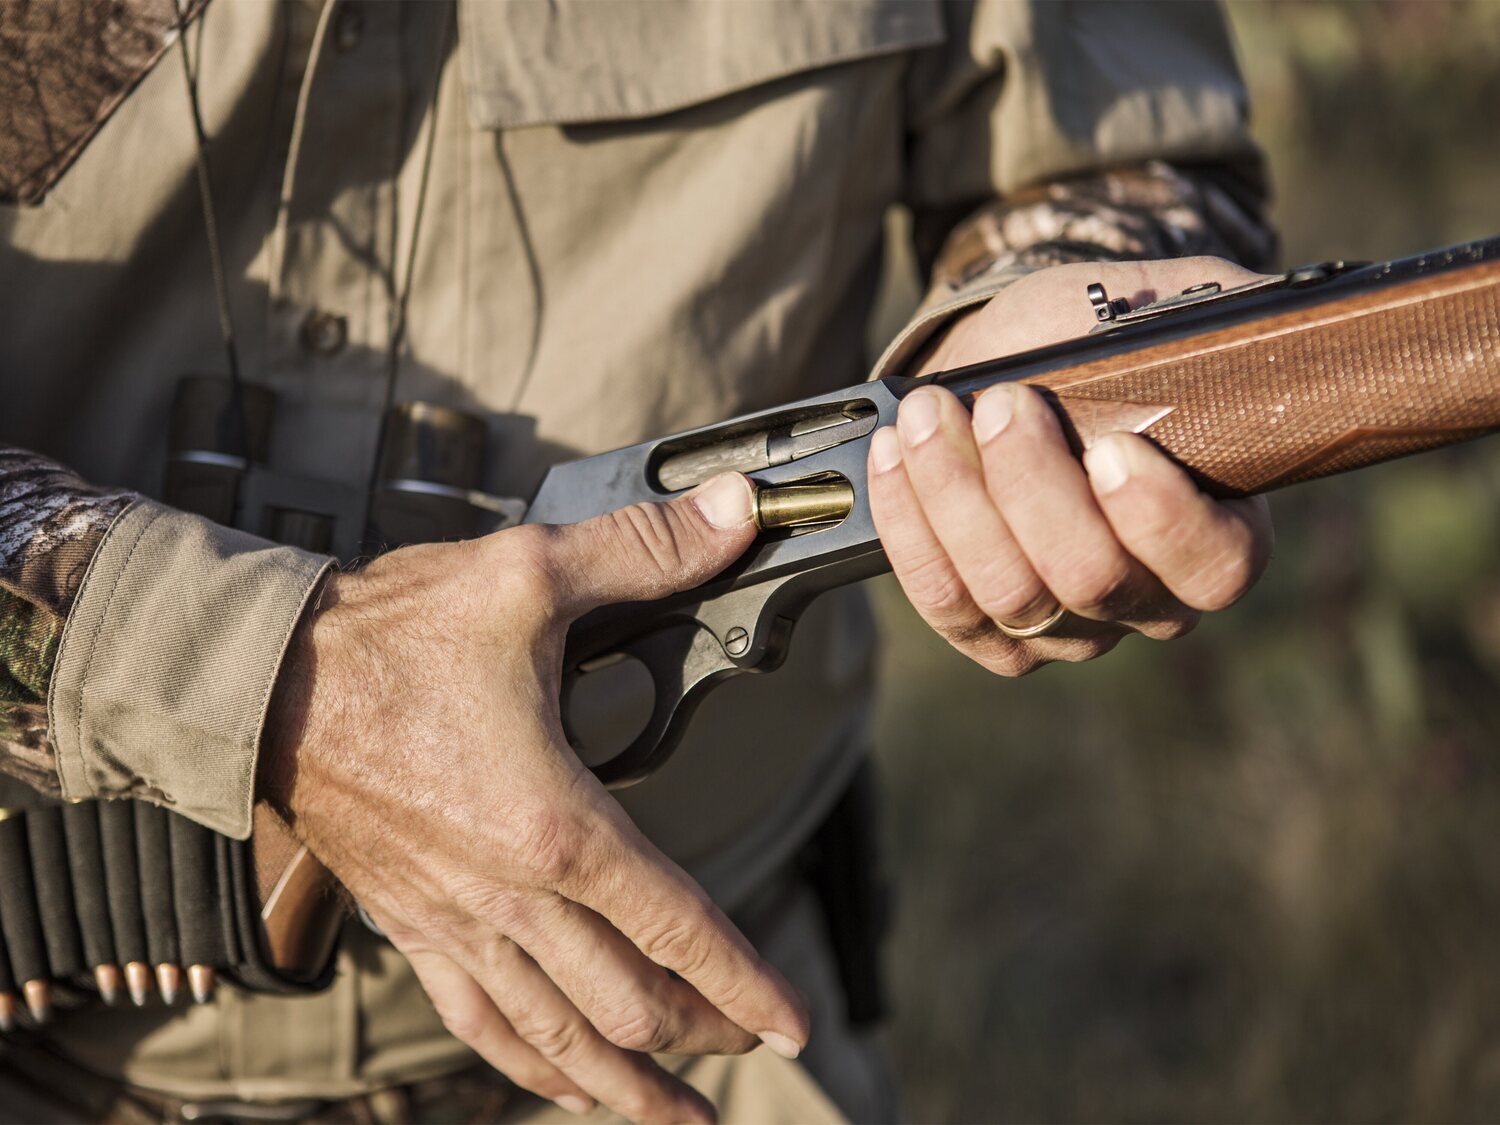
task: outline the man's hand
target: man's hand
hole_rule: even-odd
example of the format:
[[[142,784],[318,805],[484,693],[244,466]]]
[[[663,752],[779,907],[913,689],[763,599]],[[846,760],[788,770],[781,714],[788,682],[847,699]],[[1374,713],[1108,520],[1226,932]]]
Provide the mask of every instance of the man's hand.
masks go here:
[[[712,1106],[660,1068],[644,1052],[737,1053],[762,1041],[790,1057],[807,1041],[807,1015],[793,990],[752,948],[695,883],[648,842],[570,749],[562,730],[557,699],[564,636],[569,622],[602,603],[654,599],[703,582],[739,555],[753,538],[749,483],[727,474],[668,504],[640,505],[568,527],[520,527],[467,543],[406,547],[331,581],[315,616],[300,629],[276,692],[261,778],[263,791],[290,813],[296,832],[338,877],[411,962],[448,1029],[519,1084],[578,1113],[599,1101],[637,1121],[713,1120]]]
[[[903,400],[896,425],[873,434],[869,462],[870,505],[887,554],[909,600],[930,625],[970,658],[1001,675],[1019,675],[1052,660],[1087,660],[1106,652],[1132,630],[1157,639],[1178,636],[1193,628],[1201,612],[1230,606],[1258,579],[1270,556],[1273,532],[1264,499],[1214,502],[1145,438],[1120,432],[1098,440],[1079,464],[1053,411],[1036,391],[1006,384],[980,394],[971,416],[953,395],[937,387],[917,389]],[[1065,265],[1025,277],[949,329],[917,373],[926,374],[1060,342],[1086,333],[1096,321],[1085,288],[1095,280],[1135,305],[1209,280],[1236,286],[1260,276],[1220,259],[1194,258],[1142,263]],[[1047,621],[1061,606],[1071,612],[1054,635],[1022,640],[1010,637],[997,623],[1020,629]]]

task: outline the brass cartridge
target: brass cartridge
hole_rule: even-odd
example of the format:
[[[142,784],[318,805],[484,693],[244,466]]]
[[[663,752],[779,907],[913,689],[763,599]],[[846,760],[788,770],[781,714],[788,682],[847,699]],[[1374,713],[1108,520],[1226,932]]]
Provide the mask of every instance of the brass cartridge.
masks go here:
[[[854,505],[855,496],[852,484],[847,479],[839,478],[777,486],[763,486],[756,490],[754,504],[755,523],[760,530],[767,530],[838,523],[848,516]]]

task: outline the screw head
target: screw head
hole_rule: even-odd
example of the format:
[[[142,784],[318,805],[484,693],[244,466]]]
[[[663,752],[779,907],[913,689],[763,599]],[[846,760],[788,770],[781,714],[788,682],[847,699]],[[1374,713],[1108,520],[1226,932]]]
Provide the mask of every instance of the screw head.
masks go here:
[[[724,646],[727,653],[732,656],[739,656],[745,654],[748,650],[750,642],[749,634],[745,628],[737,626],[730,629],[724,637]]]

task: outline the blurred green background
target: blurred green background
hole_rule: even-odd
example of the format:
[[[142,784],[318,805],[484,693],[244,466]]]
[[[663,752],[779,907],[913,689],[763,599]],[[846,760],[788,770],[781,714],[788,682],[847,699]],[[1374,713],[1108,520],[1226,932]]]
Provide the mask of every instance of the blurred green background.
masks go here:
[[[876,592],[887,630],[880,756],[887,787],[889,865],[898,880],[901,911],[889,956],[898,1016],[892,1038],[911,1118],[927,1121],[1500,1121],[1500,439],[1281,494],[1277,499],[1278,551],[1267,578],[1243,603],[1170,646],[1134,638],[1094,665],[1051,667],[1021,681],[999,681],[968,664],[922,627],[889,579]],[[1500,2],[1447,0],[1243,2],[1229,6],[1255,102],[1255,126],[1271,157],[1285,264],[1334,257],[1380,258],[1500,232]]]

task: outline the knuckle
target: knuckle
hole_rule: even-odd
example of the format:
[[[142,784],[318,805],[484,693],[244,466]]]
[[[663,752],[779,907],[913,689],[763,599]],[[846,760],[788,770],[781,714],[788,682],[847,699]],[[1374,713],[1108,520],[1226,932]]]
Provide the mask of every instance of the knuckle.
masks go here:
[[[444,887],[448,898],[471,918],[480,920],[483,925],[506,937],[514,935],[523,928],[527,917],[524,896],[487,878],[477,879],[467,874],[463,879],[448,882]]]
[[[585,1047],[587,1036],[577,1022],[562,1018],[549,1018],[537,1016],[526,1020],[516,1025],[517,1033],[544,1057],[560,1069],[567,1070],[570,1063],[578,1057]]]
[[[1248,555],[1238,552],[1229,552],[1207,563],[1194,582],[1192,595],[1186,599],[1193,608],[1205,611],[1218,611],[1232,606],[1246,594],[1254,581],[1254,567]]]
[[[1044,641],[1024,641],[1005,638],[1003,646],[975,660],[994,674],[1007,678],[1019,678],[1029,675],[1052,661]]]
[[[671,574],[682,569],[684,562],[681,525],[669,505],[649,503],[637,503],[611,513],[610,521],[621,548],[633,558],[645,557],[661,572]]]
[[[455,1002],[445,999],[433,998],[434,1006],[445,1029],[457,1039],[472,1046],[482,1037],[488,1028],[488,1015],[479,1004],[470,1002]]]
[[[1050,658],[1061,662],[1072,663],[1083,663],[1096,659],[1112,650],[1119,642],[1125,634],[1121,632],[1071,642],[1059,648]]]
[[[725,1012],[740,1010],[743,1005],[754,1002],[752,977],[748,975],[736,975],[718,982],[713,1001],[716,1007]],[[763,970],[764,963],[758,954],[754,954],[755,972]],[[758,1041],[752,1038],[744,1049],[747,1050]]]
[[[1193,611],[1179,612],[1151,624],[1149,629],[1144,628],[1139,631],[1155,640],[1166,641],[1180,639],[1193,631],[1200,619],[1200,614]]]
[[[990,620],[1014,625],[1023,623],[1027,624],[1044,619],[1056,609],[1057,603],[1055,596],[1033,575],[1013,584],[1002,593],[992,591],[979,602],[980,607]]]
[[[642,937],[641,949],[652,962],[668,967],[682,976],[690,979],[698,975],[708,962],[711,955],[711,945],[702,938],[711,925],[707,909],[701,905],[687,913],[665,918]]]
[[[545,525],[524,525],[507,531],[497,538],[504,550],[503,561],[507,589],[532,604],[549,604],[557,599],[562,589],[561,570],[557,558],[557,528]]]
[[[992,621],[1014,621],[1033,611],[1041,611],[1042,615],[1051,611],[1050,595],[1023,556],[1006,559],[991,559],[986,561],[971,579],[968,589],[976,604]]]
[[[570,818],[551,808],[544,807],[515,814],[516,848],[514,859],[520,870],[538,885],[553,888],[568,883],[580,866],[581,836]]]
[[[985,654],[996,639],[997,631],[989,618],[978,618],[971,621],[943,621],[932,623],[932,628],[953,648],[982,662]]]
[[[669,1021],[663,1012],[643,1003],[633,1003],[623,1011],[601,1021],[596,1027],[608,1041],[625,1050],[643,1053],[661,1051],[672,1045],[674,1039]]]
[[[1133,571],[1123,558],[1091,554],[1074,560],[1062,568],[1053,586],[1062,602],[1071,608],[1088,616],[1100,615],[1108,616],[1121,608],[1128,599],[1132,585]]]
[[[942,618],[953,616],[970,604],[969,591],[945,555],[927,558],[916,560],[905,569],[902,578],[908,597],[915,607],[924,612]]]

